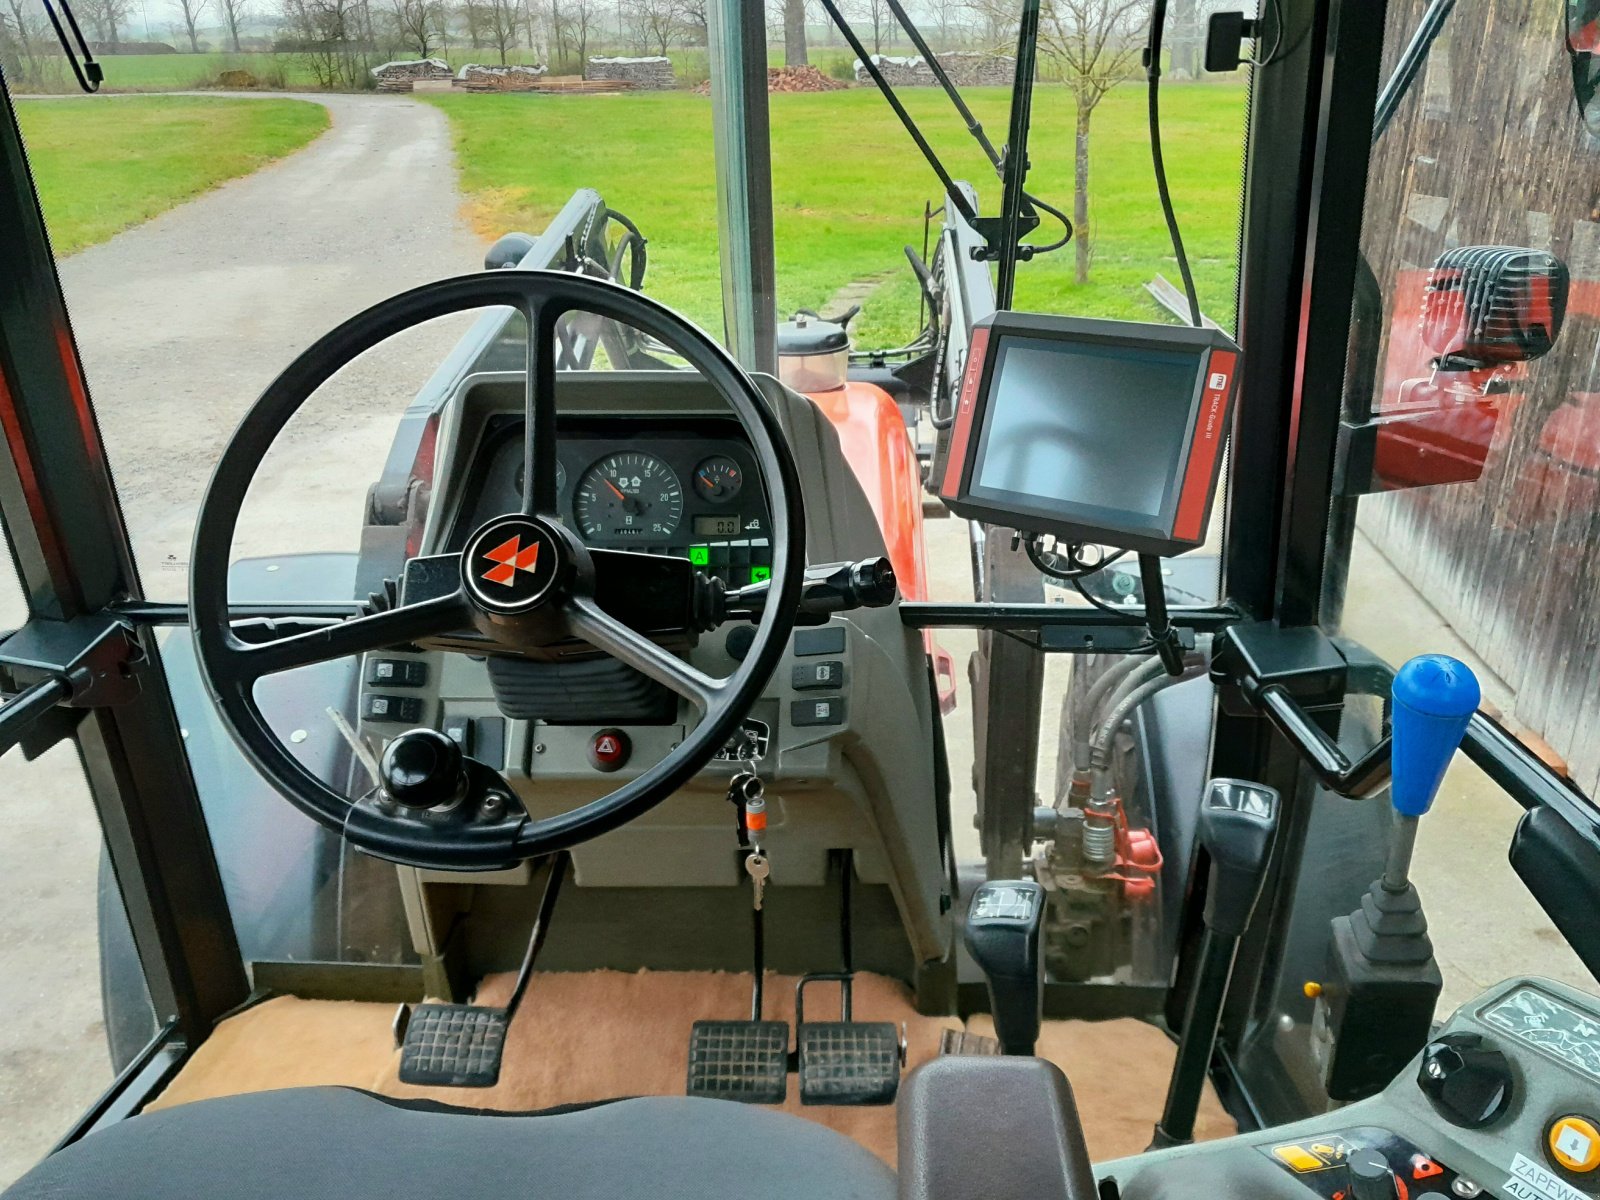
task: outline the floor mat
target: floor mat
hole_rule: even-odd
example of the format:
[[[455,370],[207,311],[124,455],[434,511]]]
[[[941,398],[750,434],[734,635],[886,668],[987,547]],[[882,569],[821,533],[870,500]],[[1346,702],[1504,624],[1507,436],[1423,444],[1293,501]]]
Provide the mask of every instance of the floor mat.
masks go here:
[[[229,1094],[319,1084],[355,1086],[398,1097],[427,1097],[462,1106],[522,1110],[628,1095],[682,1095],[686,1083],[688,1031],[693,1020],[742,1017],[749,1011],[749,976],[721,973],[593,972],[538,974],[510,1031],[499,1084],[489,1089],[419,1088],[401,1084],[391,1032],[394,1005],[275,998],[222,1022],[151,1108],[160,1108]],[[1138,1021],[1046,1022],[1039,1053],[1060,1065],[1072,1081],[1092,1154],[1101,1160],[1138,1152],[1147,1144],[1164,1095],[1174,1049],[1162,1032]],[[855,985],[857,1018],[905,1023],[909,1069],[937,1054],[942,1031],[962,1027],[957,1020],[917,1015],[907,988],[883,977],[861,975]],[[792,1076],[787,1110],[851,1137],[892,1165],[895,1160],[895,1121],[893,1108],[803,1107]],[[793,1021],[794,978],[773,975],[767,983],[766,1017]],[[1208,1088],[1196,1137],[1226,1136],[1235,1129]],[[808,988],[808,1010],[827,1020],[835,1016],[833,988]],[[479,1001],[501,1004],[511,989],[511,975],[485,979]],[[991,1032],[987,1017],[975,1017],[969,1027],[976,1032]]]

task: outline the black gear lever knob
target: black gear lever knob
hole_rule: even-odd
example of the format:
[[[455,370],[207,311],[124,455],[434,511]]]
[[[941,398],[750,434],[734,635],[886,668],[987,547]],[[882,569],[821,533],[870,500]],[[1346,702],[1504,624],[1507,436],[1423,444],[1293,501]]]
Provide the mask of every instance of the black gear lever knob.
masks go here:
[[[401,734],[388,743],[380,762],[380,780],[384,793],[395,802],[409,808],[426,809],[449,805],[462,795],[465,777],[461,749],[455,741],[437,730],[418,728]]]
[[[1045,897],[1038,882],[1018,880],[985,882],[974,893],[969,908],[965,932],[966,946],[987,980],[996,1035],[1005,1054],[1032,1055],[1042,1020],[1043,972],[1040,949]]]

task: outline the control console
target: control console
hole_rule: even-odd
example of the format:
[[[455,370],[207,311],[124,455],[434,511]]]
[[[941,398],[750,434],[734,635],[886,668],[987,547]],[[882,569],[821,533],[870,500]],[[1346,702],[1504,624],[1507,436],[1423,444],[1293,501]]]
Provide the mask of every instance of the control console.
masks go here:
[[[1447,1197],[1465,1200],[1588,1200],[1600,1192],[1600,999],[1552,981],[1522,977],[1502,984],[1462,1007],[1382,1094],[1327,1115],[1253,1134],[1106,1163],[1097,1173],[1117,1180],[1122,1200],[1170,1200],[1204,1194],[1211,1200],[1239,1197],[1289,1200],[1423,1200]]]

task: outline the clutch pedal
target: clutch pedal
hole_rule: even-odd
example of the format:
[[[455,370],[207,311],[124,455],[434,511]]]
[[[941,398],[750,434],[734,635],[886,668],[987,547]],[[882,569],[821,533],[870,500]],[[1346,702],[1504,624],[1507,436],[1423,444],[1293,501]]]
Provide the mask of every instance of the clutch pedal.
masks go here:
[[[743,869],[750,879],[752,903],[752,993],[750,1020],[699,1020],[692,1025],[688,1061],[687,1095],[757,1104],[780,1104],[786,1099],[789,1064],[789,1023],[762,1019],[765,973],[763,896],[770,865],[758,841],[766,826],[762,784],[752,769],[743,769],[730,780],[728,798],[737,810],[737,831]]]
[[[868,1106],[894,1103],[906,1054],[903,1033],[891,1022],[857,1022],[851,1019],[851,973],[818,973],[801,978],[796,990],[797,1060],[801,1102],[805,1105]],[[807,1022],[804,1017],[803,996],[807,983],[838,982],[841,989],[841,1020],[834,1022]]]
[[[498,1082],[509,1021],[508,1010],[453,1004],[420,1004],[412,1010],[403,1041],[399,1078],[402,1083],[430,1086],[489,1088]]]
[[[504,1008],[469,1005],[423,1003],[412,1007],[403,1005],[394,1025],[401,1052],[399,1082],[412,1085],[474,1088],[493,1087],[498,1081],[510,1024],[530,982],[536,959],[546,938],[555,902],[571,858],[563,851],[552,858],[529,943],[512,994]]]
[[[759,1104],[782,1104],[787,1094],[789,1025],[783,1021],[697,1021],[692,1028],[689,1053],[687,1095]]]

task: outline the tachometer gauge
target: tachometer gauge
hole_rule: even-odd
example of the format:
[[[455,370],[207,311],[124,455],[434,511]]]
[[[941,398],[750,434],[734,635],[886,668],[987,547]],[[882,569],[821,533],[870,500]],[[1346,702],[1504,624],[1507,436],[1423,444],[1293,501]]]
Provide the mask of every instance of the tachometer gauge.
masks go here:
[[[525,493],[525,462],[519,461],[515,474],[514,486],[519,497]],[[556,482],[558,495],[566,490],[567,475],[565,466],[558,460],[556,466]]]
[[[709,501],[721,503],[731,500],[740,492],[743,482],[742,468],[730,457],[725,455],[716,455],[707,458],[696,467],[692,481],[692,485],[697,495]]]
[[[574,496],[574,508],[580,532],[586,538],[650,541],[666,540],[676,532],[682,517],[684,497],[679,479],[668,465],[649,453],[619,452],[602,457],[580,476]]]

